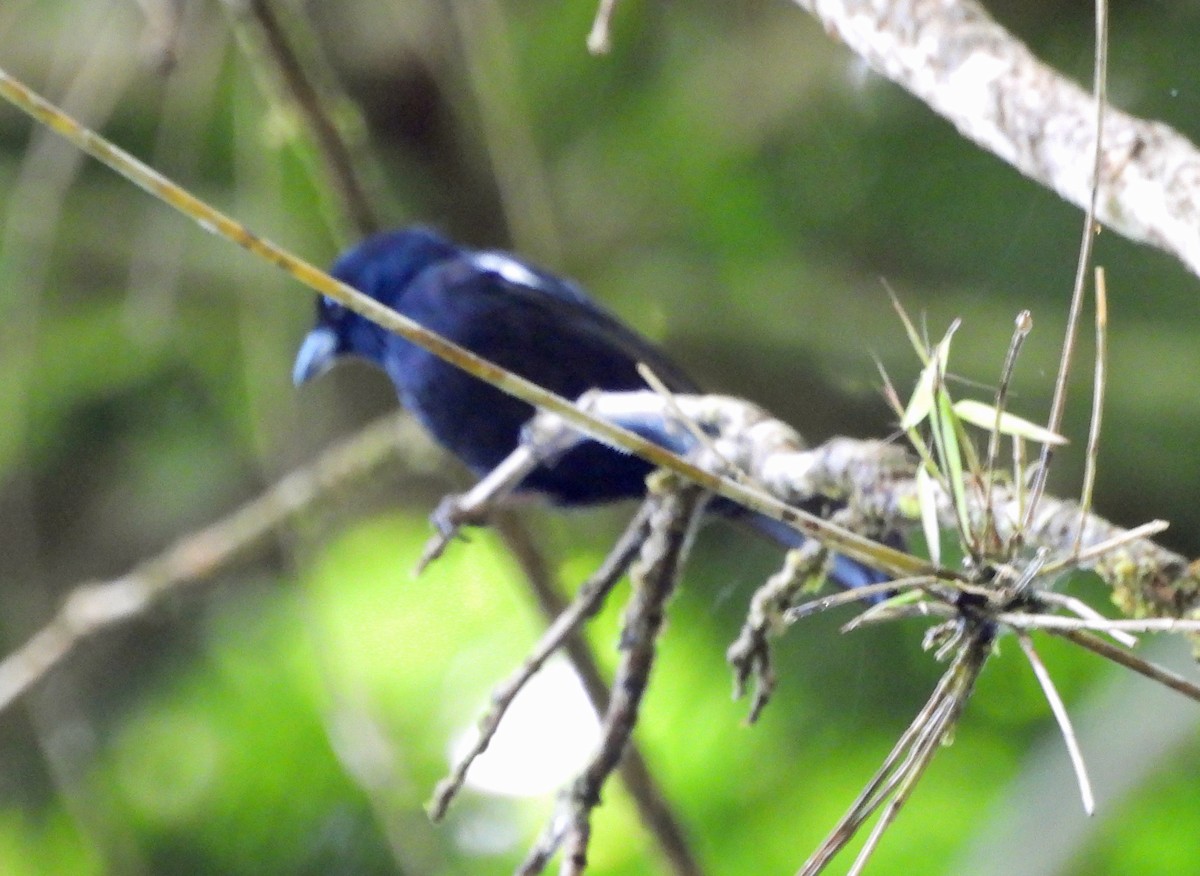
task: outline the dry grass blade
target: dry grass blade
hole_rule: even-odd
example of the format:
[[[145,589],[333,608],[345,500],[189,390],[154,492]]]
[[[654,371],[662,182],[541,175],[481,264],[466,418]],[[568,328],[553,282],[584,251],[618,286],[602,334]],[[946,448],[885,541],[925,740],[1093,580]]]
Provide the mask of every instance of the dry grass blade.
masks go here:
[[[897,742],[878,770],[825,840],[799,870],[796,876],[817,876],[850,841],[865,821],[891,798],[876,829],[856,860],[852,872],[860,872],[887,826],[891,824],[942,741],[946,739],[970,694],[991,649],[991,634],[980,628],[972,631],[941,678],[925,705]]]
[[[1002,368],[1000,380],[995,394],[994,405],[996,416],[989,438],[985,471],[985,503],[984,508],[985,518],[983,540],[985,544],[989,543],[995,532],[995,525],[993,501],[993,490],[999,450],[1001,417],[1007,406],[1007,400],[1015,367],[1025,340],[1032,330],[1033,324],[1031,312],[1023,309],[1016,317],[1014,329]]]
[[[1096,107],[1093,158],[1089,199],[1084,224],[1067,323],[1047,428],[1053,432],[1059,432],[1065,410],[1068,381],[1078,329],[1095,231],[1095,220],[1103,157],[1103,132],[1106,98],[1108,25],[1106,0],[1096,0],[1096,31],[1093,88]],[[1051,445],[1043,444],[1025,516],[1026,527],[1032,521],[1047,481],[1053,450]]]
[[[1095,321],[1096,345],[1093,388],[1092,410],[1080,503],[1080,520],[1072,552],[1076,557],[1080,553],[1085,522],[1091,508],[1098,461],[1098,450],[1106,383],[1107,347],[1107,295],[1104,268],[1097,267],[1095,271],[1095,286],[1096,308]]]
[[[1070,569],[1083,567],[1121,546],[1143,540],[1147,540],[1169,528],[1169,522],[1164,520],[1153,520],[1093,544],[1081,550],[1074,556],[1068,556],[1048,562],[1042,572],[1048,575]]]
[[[790,624],[807,617],[844,605],[851,604],[894,592],[925,587],[938,583],[936,576],[918,576],[865,586],[843,591],[816,599],[788,609],[784,616],[785,622]]]
[[[1078,741],[1065,706],[1045,666],[1038,655],[1028,634],[1023,632],[1017,632],[1017,639],[1020,646],[1030,664],[1058,724],[1068,751],[1069,757],[1076,775],[1084,810],[1090,816],[1094,814],[1095,806],[1095,799],[1086,767]]]

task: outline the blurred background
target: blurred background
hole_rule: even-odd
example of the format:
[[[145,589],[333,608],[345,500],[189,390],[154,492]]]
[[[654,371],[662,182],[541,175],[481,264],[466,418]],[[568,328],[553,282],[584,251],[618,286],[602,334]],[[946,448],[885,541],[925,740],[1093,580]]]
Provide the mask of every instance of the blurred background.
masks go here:
[[[787,2],[623,4],[616,13],[610,57],[586,54],[593,4],[502,0],[278,3],[307,70],[324,84],[386,224],[430,222],[469,244],[510,248],[579,282],[715,390],[756,399],[814,439],[890,433],[875,357],[902,388],[919,370],[885,295],[886,281],[935,337],[961,316],[951,367],[989,398],[1018,310],[1030,307],[1036,324],[1018,369],[1013,408],[1032,419],[1045,414],[1077,252],[1081,215],[968,143],[909,95],[874,75]],[[118,630],[90,640],[31,694],[0,715],[0,869],[5,873],[507,873],[519,861],[596,731],[567,670],[552,670],[443,825],[430,826],[421,807],[489,694],[537,637],[540,620],[512,563],[489,534],[474,535],[418,580],[410,576],[438,497],[467,483],[457,466],[416,437],[404,455],[368,483],[336,494],[292,532]],[[239,504],[396,404],[383,375],[350,364],[295,392],[289,365],[312,316],[311,294],[283,275],[182,219],[9,108],[0,109],[0,636],[7,652],[40,627],[72,586],[116,577]],[[792,873],[854,798],[941,674],[913,624],[839,636],[840,616],[808,620],[779,643],[780,690],[758,725],[746,728],[723,658],[753,591],[780,559],[743,532],[715,523],[704,532],[672,615],[638,738],[708,873]],[[1084,818],[1054,722],[1017,647],[990,665],[959,729],[882,845],[870,873],[1176,874],[1196,871],[1200,713],[1193,706],[1050,640],[1038,645],[1073,712],[1097,786],[1098,816]],[[322,265],[355,236],[296,120],[278,103],[254,33],[213,0],[7,0],[0,8],[0,65],[261,234]],[[1200,282],[1165,255],[1102,232],[1096,258],[1108,271],[1112,356],[1096,506],[1122,525],[1169,518],[1168,546],[1200,555],[1196,504]],[[1200,139],[1199,8],[1189,3],[1112,3],[1110,93],[1117,105]],[[1092,4],[1064,0],[1003,0],[988,7],[1048,62],[1084,82],[1090,77]],[[560,513],[530,508],[527,517],[564,583],[573,589],[595,566],[632,509]],[[594,821],[594,874],[667,873],[623,790],[613,785]],[[1077,492],[1090,397],[1090,341],[1085,340],[1052,489]],[[602,661],[613,665],[619,616],[611,607],[589,630]],[[1192,675],[1185,643],[1170,640],[1146,651]]]

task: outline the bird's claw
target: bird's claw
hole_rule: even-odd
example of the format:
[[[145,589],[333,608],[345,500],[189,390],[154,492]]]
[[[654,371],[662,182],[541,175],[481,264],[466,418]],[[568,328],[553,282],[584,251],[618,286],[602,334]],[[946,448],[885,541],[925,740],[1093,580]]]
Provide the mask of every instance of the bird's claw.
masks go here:
[[[456,539],[469,540],[461,531],[464,526],[472,526],[485,525],[488,521],[490,510],[486,507],[467,501],[467,496],[460,494],[444,496],[429,518],[436,532],[427,542],[415,570],[415,574],[419,575],[432,562],[441,556],[450,542]]]

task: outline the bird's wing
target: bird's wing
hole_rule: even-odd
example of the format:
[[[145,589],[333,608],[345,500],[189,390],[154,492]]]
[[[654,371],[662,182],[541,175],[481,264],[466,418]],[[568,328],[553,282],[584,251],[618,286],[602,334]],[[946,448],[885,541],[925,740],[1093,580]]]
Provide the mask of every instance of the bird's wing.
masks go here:
[[[570,350],[575,346],[601,354],[614,354],[627,361],[644,363],[672,392],[699,393],[698,385],[653,343],[631,329],[588,297],[574,284],[522,262],[504,253],[486,251],[472,253],[434,265],[417,278],[406,293],[406,307],[421,296],[436,296],[439,300],[430,307],[447,313],[464,304],[464,297],[485,290],[489,300],[503,303],[504,323],[522,323],[530,332],[543,334],[542,342]],[[605,385],[604,380],[597,380],[596,387],[602,389],[629,389],[628,380],[621,386]]]

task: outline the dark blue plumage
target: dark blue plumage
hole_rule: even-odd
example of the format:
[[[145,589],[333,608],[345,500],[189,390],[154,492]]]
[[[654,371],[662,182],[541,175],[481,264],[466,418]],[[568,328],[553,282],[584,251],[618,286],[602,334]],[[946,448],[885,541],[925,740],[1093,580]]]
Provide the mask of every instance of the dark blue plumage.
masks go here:
[[[332,267],[332,275],[460,345],[570,400],[593,388],[614,391],[646,388],[635,367],[644,362],[673,392],[695,393],[699,388],[657,348],[589,300],[576,286],[504,253],[460,248],[428,229],[412,228],[375,235],[344,253]],[[340,356],[358,356],[386,370],[405,405],[441,443],[479,475],[491,470],[515,448],[521,427],[532,417],[533,409],[324,297],[318,300],[317,325],[306,338],[296,358],[293,377],[298,385],[325,371]],[[587,441],[555,462],[532,473],[521,486],[565,505],[600,503],[642,495],[650,466],[639,458]],[[878,580],[877,574],[839,556],[833,575],[849,587]],[[781,524],[755,517],[758,529],[792,547],[804,538]]]

